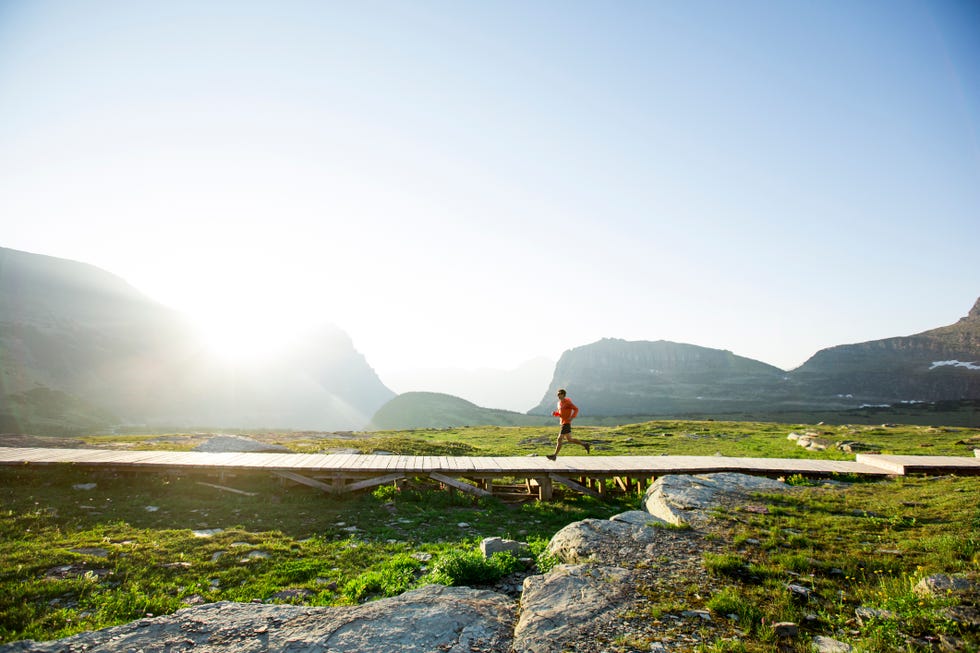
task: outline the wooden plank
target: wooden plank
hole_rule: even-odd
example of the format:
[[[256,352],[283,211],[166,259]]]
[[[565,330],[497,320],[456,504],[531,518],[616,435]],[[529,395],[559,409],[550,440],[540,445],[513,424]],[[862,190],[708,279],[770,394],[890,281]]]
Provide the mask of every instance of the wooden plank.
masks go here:
[[[980,460],[976,457],[901,455],[864,454],[857,454],[857,462],[893,470],[898,474],[904,474],[915,473],[919,474],[930,473],[935,474],[956,473],[968,475],[980,474]]]
[[[295,458],[296,454],[264,454],[265,458],[260,461],[255,461],[264,469],[277,468],[297,469]]]
[[[53,462],[66,462],[78,464],[86,464],[99,463],[119,457],[120,452],[112,450],[79,450],[73,455],[69,449],[55,456],[48,457],[46,461]]]
[[[601,498],[598,492],[596,492],[572,480],[557,474],[552,473],[547,475],[551,480],[557,482],[581,493],[599,498]]]
[[[50,462],[71,462],[73,458],[80,457],[76,450],[66,449],[53,449],[41,449],[27,450],[23,457],[23,462],[37,464],[46,464]]]
[[[389,469],[400,472],[404,474],[411,471],[413,467],[414,456],[408,455],[401,455],[394,457],[393,465]]]
[[[335,494],[339,493],[338,489],[331,485],[326,484],[316,480],[293,472],[283,471],[274,471],[274,475],[302,484],[319,489],[330,494]]]
[[[980,458],[947,456],[903,456],[859,454],[856,460],[742,458],[718,456],[563,456],[553,462],[539,456],[506,457],[392,456],[353,454],[313,454],[238,452],[223,453],[46,448],[0,448],[0,464],[15,465],[75,464],[88,467],[165,469],[186,468],[208,468],[216,470],[273,468],[353,475],[359,483],[373,481],[365,474],[422,474],[434,472],[449,478],[465,476],[490,480],[500,476],[535,477],[556,473],[561,477],[618,478],[620,486],[631,486],[624,478],[646,479],[667,474],[692,474],[727,471],[776,476],[793,474],[822,475],[837,473],[882,476],[911,473],[932,474],[980,474]],[[314,487],[340,489],[324,482]],[[474,486],[464,483],[466,491]]]
[[[501,462],[500,461],[501,459],[494,457],[489,457],[484,460],[485,468],[481,471],[485,472],[494,473],[499,473],[503,471]]]
[[[127,462],[134,465],[156,465],[161,464],[169,466],[175,465],[179,465],[184,461],[191,458],[187,456],[173,455],[186,452],[154,451],[146,451],[144,452],[131,452],[134,454]]]
[[[154,453],[110,450],[93,451],[80,457],[86,462],[90,463],[111,464],[128,464],[153,455]]]
[[[295,467],[295,469],[312,470],[320,469],[325,465],[329,463],[330,455],[326,454],[307,454]]]
[[[221,485],[198,481],[197,484],[214,488],[224,491],[235,493],[247,496],[258,496],[258,493],[245,491]]]
[[[233,454],[223,462],[222,466],[228,468],[247,468],[251,466],[255,455],[254,453],[242,452],[244,453]]]
[[[341,469],[345,471],[358,471],[366,468],[372,466],[378,454],[351,454],[343,462],[342,460]]]
[[[398,473],[393,473],[378,477],[368,479],[344,486],[344,492],[351,492],[393,482],[405,478],[404,474]]]
[[[335,471],[338,467],[338,462],[343,454],[333,453],[329,454],[316,454],[317,458],[311,462],[310,468],[325,471]]]
[[[399,468],[399,460],[401,456],[397,454],[391,455],[385,457],[389,460],[386,461],[385,470],[389,472],[393,472]]]
[[[477,496],[486,497],[493,496],[490,492],[464,482],[449,477],[437,472],[430,472],[429,477],[435,480],[460,490]]]
[[[388,471],[388,468],[392,461],[393,456],[375,454],[368,456],[362,456],[357,467],[358,471],[376,473],[383,473]]]
[[[346,468],[355,461],[360,454],[340,454],[340,458],[335,462],[336,470],[341,470]]]

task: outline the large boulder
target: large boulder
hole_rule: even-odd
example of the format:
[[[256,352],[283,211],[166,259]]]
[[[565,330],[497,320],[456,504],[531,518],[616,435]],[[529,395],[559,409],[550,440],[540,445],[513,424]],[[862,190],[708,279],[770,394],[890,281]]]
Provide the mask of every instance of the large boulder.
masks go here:
[[[311,607],[223,602],[182,609],[169,616],[143,619],[123,625],[43,643],[28,640],[0,646],[1,653],[122,653],[130,651],[169,653],[192,650],[196,653],[244,653],[272,651],[301,651],[308,653],[372,653],[379,651],[440,651],[467,653],[475,650],[496,653],[511,651],[513,620],[512,602],[506,596],[489,591],[431,585],[396,597],[352,607]]]
[[[620,609],[623,602],[633,590],[630,572],[622,568],[589,564],[585,565],[559,565],[546,574],[525,578],[521,604],[521,614],[514,633],[513,649],[515,653],[545,653],[574,649],[587,629],[596,622],[609,619]]]
[[[661,477],[647,489],[642,502],[649,513],[675,525],[704,526],[712,520],[712,510],[731,508],[750,502],[754,494],[762,492],[788,492],[793,488],[782,481],[738,473],[725,472],[720,473],[697,475],[669,475]]]
[[[587,519],[569,524],[556,533],[549,542],[547,549],[548,553],[565,563],[603,562],[608,563],[625,559],[634,559],[648,555],[652,557],[656,552],[652,546],[665,532],[652,525],[662,521],[646,513],[646,519],[641,523],[615,517],[609,520],[595,519]],[[634,513],[624,513],[630,519],[636,520]]]

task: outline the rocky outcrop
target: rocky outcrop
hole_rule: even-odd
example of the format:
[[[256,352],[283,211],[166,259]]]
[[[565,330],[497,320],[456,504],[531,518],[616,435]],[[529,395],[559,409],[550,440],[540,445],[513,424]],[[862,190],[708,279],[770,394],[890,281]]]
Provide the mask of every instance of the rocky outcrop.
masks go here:
[[[730,410],[737,405],[761,405],[782,382],[785,372],[776,367],[722,350],[666,341],[628,341],[616,339],[605,339],[564,352],[557,364],[552,382],[539,405],[531,410],[531,414],[550,415],[558,387],[568,387],[574,401],[590,415],[633,415]]]
[[[778,410],[782,409],[843,410],[900,403],[980,400],[980,298],[967,315],[954,324],[913,335],[838,346],[819,351],[796,370],[788,371],[726,351],[677,342],[605,339],[564,352],[556,366],[552,382],[538,406],[528,412],[537,415],[549,415],[552,410],[556,389],[564,386],[585,415],[647,416],[692,414],[705,415],[744,410]]]
[[[795,383],[799,383],[808,396],[824,400],[842,395],[860,403],[874,404],[907,401],[935,401],[980,398],[980,298],[967,315],[954,324],[912,335],[833,347],[819,351],[791,374]]]
[[[647,515],[644,521],[632,516],[625,519],[587,519],[567,525],[552,537],[547,548],[548,553],[563,561],[570,563],[579,563],[593,561],[610,562],[624,556],[633,557],[657,540],[658,532],[653,526],[666,523],[648,513],[639,513]],[[627,514],[635,515],[639,510]]]
[[[777,480],[736,473],[715,473],[717,474],[664,476],[648,488],[644,496],[643,503],[649,513],[665,521],[680,526],[687,525],[695,527],[704,526],[712,520],[712,511],[719,509],[727,510],[750,501],[754,493],[765,492],[786,492],[792,490],[791,486]]]
[[[198,653],[245,653],[271,651],[288,651],[310,653],[374,653],[378,651],[445,651],[455,653],[478,651],[505,653],[510,651],[513,629],[513,607],[508,597],[489,591],[431,585],[396,597],[352,607],[336,608],[246,604],[223,602],[187,608],[168,616],[144,619],[120,626],[44,643],[25,641],[0,647],[3,653],[118,653],[133,651],[169,653],[192,650]]]
[[[574,648],[592,624],[606,620],[621,609],[622,603],[632,589],[632,574],[624,568],[600,565],[559,565],[544,576],[533,576],[525,579],[521,605],[521,615],[514,634],[513,650],[517,653],[546,653]]]

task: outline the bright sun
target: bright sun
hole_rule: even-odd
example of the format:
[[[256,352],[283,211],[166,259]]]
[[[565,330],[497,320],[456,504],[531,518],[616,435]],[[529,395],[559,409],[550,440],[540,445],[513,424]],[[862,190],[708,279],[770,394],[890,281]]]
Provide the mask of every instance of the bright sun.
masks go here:
[[[250,315],[225,314],[198,321],[197,329],[208,352],[230,363],[251,363],[267,361],[284,352],[296,339],[297,335],[292,324],[285,324],[281,321],[264,319]]]

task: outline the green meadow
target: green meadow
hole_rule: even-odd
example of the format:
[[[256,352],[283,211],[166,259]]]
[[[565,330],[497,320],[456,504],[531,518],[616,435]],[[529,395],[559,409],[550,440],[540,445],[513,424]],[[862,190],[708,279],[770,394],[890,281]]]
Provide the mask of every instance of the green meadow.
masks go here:
[[[0,468],[0,643],[30,638],[45,640],[171,612],[188,605],[224,600],[349,606],[429,583],[488,585],[518,570],[544,570],[554,563],[543,551],[551,535],[568,523],[589,517],[603,518],[640,506],[639,496],[610,493],[602,500],[560,491],[552,503],[476,498],[414,478],[402,487],[383,486],[353,497],[332,497],[305,486],[283,484],[265,475],[242,475],[220,479],[199,475],[85,471],[67,466]],[[784,620],[813,625],[867,651],[906,650],[909,635],[921,638],[959,637],[971,651],[978,647],[978,634],[948,618],[949,598],[921,599],[911,588],[930,573],[980,573],[980,479],[943,476],[864,481],[856,479],[786,480],[803,487],[791,496],[758,496],[763,511],[719,513],[728,553],[706,555],[704,563],[725,588],[709,596],[662,597],[650,619],[672,610],[705,609],[743,634],[736,646],[728,639],[704,643],[703,650],[777,651],[778,647],[767,625]],[[580,426],[574,433],[594,443],[593,455],[710,455],[852,459],[833,445],[821,453],[804,450],[786,437],[790,432],[814,434],[832,442],[857,441],[886,453],[971,456],[980,445],[979,429],[935,426],[795,424],[666,420],[614,426]],[[339,449],[421,455],[525,456],[549,454],[555,433],[552,427],[472,427],[342,434],[267,432],[248,434],[302,452],[326,452]],[[87,435],[88,445],[146,449],[189,449],[202,439],[198,434]],[[484,562],[477,551],[480,540],[491,535],[527,541],[535,558],[527,561],[501,555]],[[820,601],[802,607],[783,591],[788,582],[807,585]],[[855,609],[863,606],[881,610],[879,617],[856,624]],[[612,641],[608,650],[631,650],[626,643]],[[215,484],[249,493],[228,492]]]

